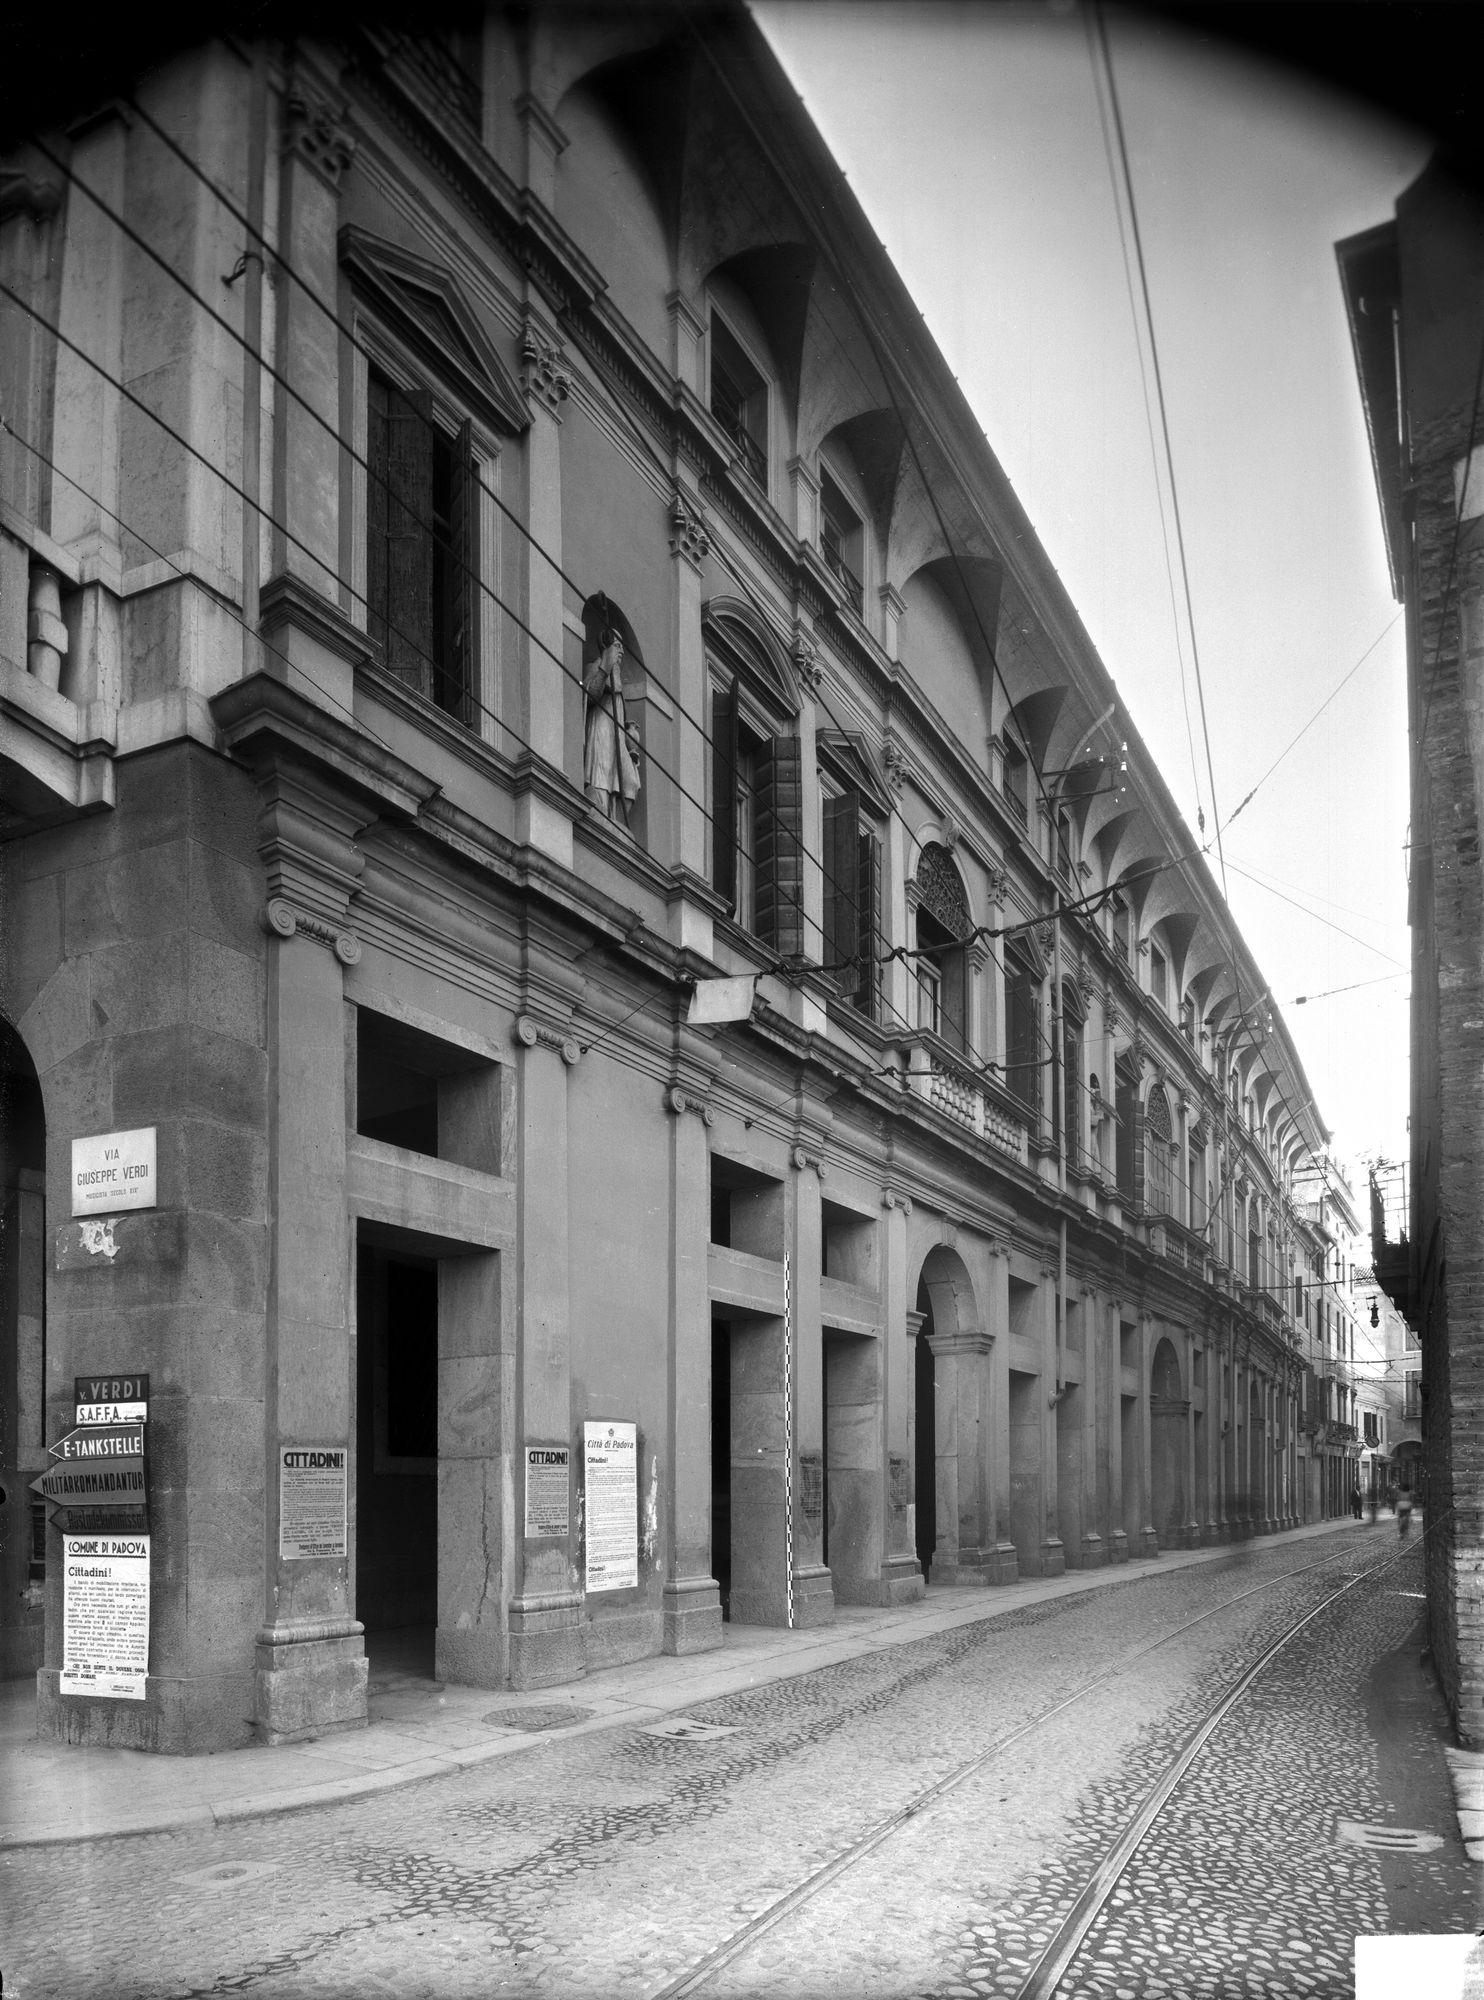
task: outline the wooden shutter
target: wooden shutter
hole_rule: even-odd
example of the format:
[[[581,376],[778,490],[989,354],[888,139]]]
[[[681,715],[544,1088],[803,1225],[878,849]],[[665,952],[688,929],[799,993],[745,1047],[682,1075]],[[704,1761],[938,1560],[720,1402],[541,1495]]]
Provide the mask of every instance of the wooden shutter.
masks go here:
[[[385,380],[372,372],[368,384],[366,594],[368,636],[384,651],[387,643],[389,431],[388,426],[388,402],[392,392]]]
[[[881,908],[882,892],[882,863],[880,838],[868,830],[861,830],[858,843],[859,924],[858,943],[860,970],[855,992],[855,1004],[872,1021],[879,1019],[881,965],[878,961],[882,934]]]
[[[1015,952],[1007,950],[1005,968],[1007,1025],[1006,1046],[1006,1084],[1011,1093],[1030,1108],[1039,1104],[1039,1079],[1034,975]]]
[[[715,688],[712,695],[712,885],[734,909],[736,894],[737,794],[738,726],[736,692],[735,688]]]
[[[433,436],[431,398],[426,390],[409,397],[392,388],[388,396],[387,619],[387,663],[392,672],[425,697],[432,697],[434,649]]]
[[[772,738],[758,758],[757,841],[757,933],[783,957],[801,956],[804,949],[802,860],[802,747],[797,737]]]
[[[448,607],[446,622],[449,652],[438,704],[468,726],[477,726],[480,703],[479,640],[481,624],[478,466],[473,454],[472,423],[467,419],[460,429],[452,454],[450,505],[450,557],[447,565]]]
[[[844,995],[856,994],[859,975],[860,929],[860,882],[859,794],[853,787],[838,797],[823,800],[823,959]]]
[[[958,1049],[966,1051],[968,1046],[968,971],[966,950],[960,947],[943,951],[940,957],[942,1031],[945,1039]]]

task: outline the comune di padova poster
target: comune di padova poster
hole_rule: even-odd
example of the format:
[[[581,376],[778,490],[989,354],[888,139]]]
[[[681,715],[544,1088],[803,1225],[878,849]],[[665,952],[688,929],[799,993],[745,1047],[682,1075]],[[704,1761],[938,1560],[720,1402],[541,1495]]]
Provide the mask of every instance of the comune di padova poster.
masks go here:
[[[139,1700],[145,1700],[149,1633],[149,1537],[121,1535],[64,1535],[64,1650],[59,1692]]]
[[[589,1593],[638,1587],[637,1428],[636,1424],[600,1421],[584,1423],[586,1588]]]

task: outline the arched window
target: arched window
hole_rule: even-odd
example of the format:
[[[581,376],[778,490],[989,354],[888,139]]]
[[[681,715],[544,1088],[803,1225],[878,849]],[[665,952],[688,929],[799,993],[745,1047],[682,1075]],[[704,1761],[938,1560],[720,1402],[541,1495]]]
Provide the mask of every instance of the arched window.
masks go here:
[[[919,1027],[937,1034],[965,1053],[969,1048],[967,955],[963,941],[972,927],[964,886],[947,848],[932,842],[923,848],[916,872],[917,905],[915,945]]]
[[[1153,1212],[1168,1215],[1174,1213],[1172,1123],[1168,1098],[1162,1086],[1156,1083],[1150,1091],[1145,1112],[1146,1166],[1146,1207]]]

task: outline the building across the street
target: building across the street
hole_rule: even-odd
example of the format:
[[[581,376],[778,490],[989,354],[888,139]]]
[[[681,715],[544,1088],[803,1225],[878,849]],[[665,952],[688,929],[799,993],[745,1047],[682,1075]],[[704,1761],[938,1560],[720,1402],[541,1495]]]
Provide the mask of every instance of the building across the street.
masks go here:
[[[1480,819],[1484,806],[1484,746],[1479,733],[1484,684],[1484,465],[1480,362],[1484,227],[1478,200],[1435,161],[1398,199],[1393,218],[1337,246],[1394,590],[1406,613],[1411,781],[1408,915],[1412,928],[1411,1158],[1402,1170],[1377,1167],[1371,1190],[1374,1276],[1420,1339],[1419,1402],[1429,1519],[1427,1566],[1431,1647],[1462,1741],[1484,1747],[1484,1146],[1484,907],[1480,878]]]
[[[369,1653],[395,1640],[448,1682],[533,1689],[638,1656],[719,1646],[724,1621],[805,1626],[945,1583],[991,1585],[1275,1531],[1345,1508],[1335,1453],[1303,1424],[1335,1293],[1317,1166],[1328,1141],[1292,1043],[1208,867],[946,365],[784,74],[744,11],[497,9],[458,35],[367,27],[292,48],[207,43],[5,160],[0,204],[0,785],[3,789],[5,1666],[38,1674],[40,1727],[73,1740],[191,1752],[364,1722]]]

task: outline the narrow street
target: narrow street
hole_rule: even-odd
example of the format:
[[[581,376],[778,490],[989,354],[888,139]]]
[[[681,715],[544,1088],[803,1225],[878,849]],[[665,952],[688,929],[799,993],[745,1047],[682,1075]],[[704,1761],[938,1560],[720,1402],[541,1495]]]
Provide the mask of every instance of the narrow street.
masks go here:
[[[1207,1713],[1276,1639],[1363,1571],[1279,1652],[1217,1729],[1139,1848],[1057,1991],[1104,1995],[1347,1994],[1355,1934],[1475,1929],[1480,1885],[1460,1846],[1445,1767],[1443,1709],[1420,1663],[1421,1554],[1386,1521],[1313,1540],[1250,1543],[1211,1563],[1029,1608],[693,1707],[684,1720],[549,1740],[469,1774],[239,1826],[6,1852],[2,1868],[7,1996],[364,1995],[1018,1995],[1075,1896]]]

